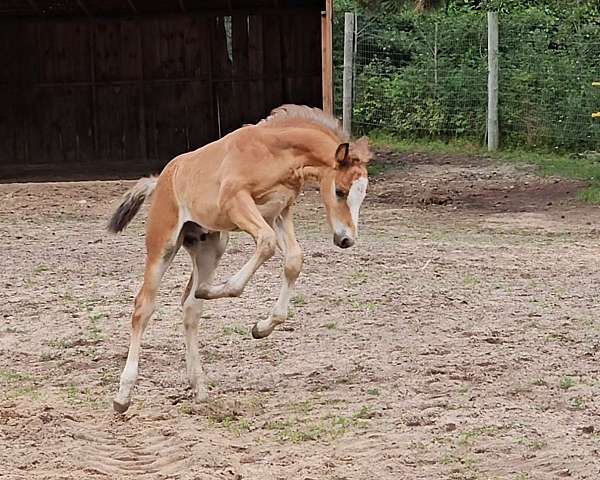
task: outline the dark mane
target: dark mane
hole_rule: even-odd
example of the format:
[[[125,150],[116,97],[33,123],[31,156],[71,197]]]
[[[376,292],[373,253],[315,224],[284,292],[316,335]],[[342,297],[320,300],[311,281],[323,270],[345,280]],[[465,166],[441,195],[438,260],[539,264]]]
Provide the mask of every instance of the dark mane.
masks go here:
[[[272,110],[269,116],[259,121],[256,125],[279,125],[284,123],[288,123],[292,120],[300,120],[312,123],[330,132],[338,139],[342,142],[346,142],[350,139],[343,131],[339,122],[336,118],[323,112],[321,109],[311,107],[304,105],[300,105],[286,104]]]

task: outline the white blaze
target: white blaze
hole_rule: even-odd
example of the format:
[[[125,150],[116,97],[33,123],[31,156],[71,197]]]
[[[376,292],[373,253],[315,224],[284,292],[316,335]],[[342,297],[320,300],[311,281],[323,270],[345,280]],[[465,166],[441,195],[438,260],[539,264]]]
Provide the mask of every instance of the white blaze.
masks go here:
[[[349,208],[356,233],[358,233],[359,209],[366,195],[367,190],[368,180],[366,177],[361,177],[352,183],[347,199],[347,204]]]

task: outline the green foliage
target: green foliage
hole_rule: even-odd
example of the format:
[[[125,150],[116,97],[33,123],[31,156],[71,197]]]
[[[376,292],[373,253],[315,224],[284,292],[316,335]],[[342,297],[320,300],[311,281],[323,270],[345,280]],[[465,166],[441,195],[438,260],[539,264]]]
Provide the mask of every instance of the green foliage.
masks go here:
[[[600,111],[600,89],[592,87],[591,82],[600,80],[600,7],[598,2],[554,0],[543,2],[539,0],[448,0],[447,9],[433,11],[426,15],[415,13],[414,9],[398,9],[398,13],[372,16],[373,8],[367,9],[349,0],[337,2],[339,8],[359,11],[357,55],[355,65],[354,123],[358,134],[378,130],[409,139],[448,140],[458,139],[484,144],[487,103],[487,30],[485,12],[488,7],[500,10],[499,95],[499,117],[502,146],[578,151],[597,150],[600,143],[600,121],[591,118],[591,111]],[[337,66],[342,64],[343,15],[337,15],[334,39]],[[341,88],[342,68],[336,69],[336,87]],[[342,91],[336,92],[337,110],[341,110]]]

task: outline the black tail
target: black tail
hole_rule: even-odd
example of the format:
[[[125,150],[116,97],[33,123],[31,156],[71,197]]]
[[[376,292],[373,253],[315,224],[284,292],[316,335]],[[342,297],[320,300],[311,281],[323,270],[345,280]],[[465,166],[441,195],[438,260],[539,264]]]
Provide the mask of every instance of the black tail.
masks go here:
[[[121,232],[128,225],[138,212],[144,202],[152,193],[156,187],[157,181],[156,177],[143,178],[138,181],[136,185],[125,194],[121,203],[111,217],[108,223],[107,228],[109,232],[116,233]]]

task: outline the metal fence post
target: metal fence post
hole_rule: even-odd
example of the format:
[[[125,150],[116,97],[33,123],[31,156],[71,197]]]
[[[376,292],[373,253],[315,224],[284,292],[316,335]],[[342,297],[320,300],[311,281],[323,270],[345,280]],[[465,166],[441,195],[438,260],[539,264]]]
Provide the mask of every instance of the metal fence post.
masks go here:
[[[497,12],[487,12],[488,30],[488,100],[487,123],[487,139],[488,151],[494,151],[498,149],[499,143],[498,104],[498,16]]]
[[[353,83],[353,52],[354,30],[354,13],[345,12],[345,19],[344,42],[344,56],[343,79],[343,130],[349,135],[351,135],[352,125],[352,111],[353,95],[352,91]]]

